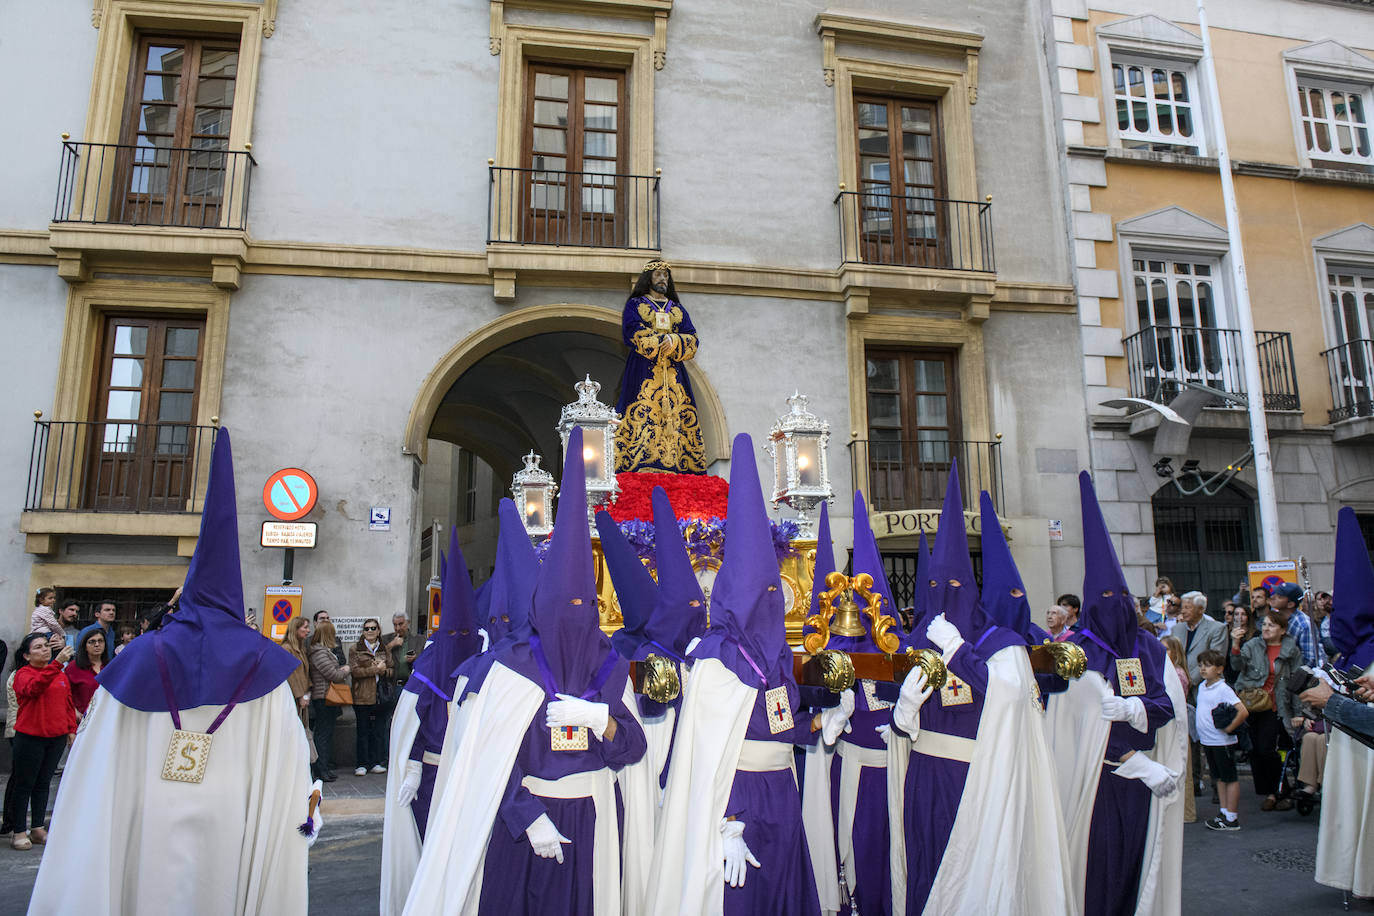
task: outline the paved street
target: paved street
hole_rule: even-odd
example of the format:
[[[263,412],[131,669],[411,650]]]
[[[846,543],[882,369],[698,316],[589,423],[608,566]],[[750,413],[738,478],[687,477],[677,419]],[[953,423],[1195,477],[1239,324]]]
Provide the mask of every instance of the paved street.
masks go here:
[[[1216,812],[1205,795],[1199,799],[1199,822],[1185,827],[1183,916],[1206,916],[1329,913],[1343,912],[1340,892],[1318,885],[1312,879],[1318,813],[1305,818],[1293,811],[1262,814],[1252,794],[1242,794],[1242,831],[1222,835],[1205,829],[1201,822]],[[327,916],[369,916],[376,913],[381,840],[381,816],[376,814],[335,814],[326,827],[326,833],[312,850],[310,871],[311,913]],[[41,856],[40,847],[28,852],[16,852],[0,845],[0,916],[24,911]],[[381,777],[356,778],[345,774],[336,784],[336,808],[352,809],[378,806]],[[1374,904],[1356,902],[1351,912],[1374,913]]]

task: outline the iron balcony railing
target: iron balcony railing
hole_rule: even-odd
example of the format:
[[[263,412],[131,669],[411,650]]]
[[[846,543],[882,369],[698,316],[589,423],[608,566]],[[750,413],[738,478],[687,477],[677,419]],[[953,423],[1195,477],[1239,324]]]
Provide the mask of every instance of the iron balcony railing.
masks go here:
[[[1329,412],[1329,421],[1333,423],[1353,418],[1374,416],[1374,342],[1369,339],[1356,339],[1322,352],[1327,364],[1333,406]]]
[[[208,148],[184,148],[63,141],[53,222],[245,229],[254,160],[250,152]]]
[[[39,419],[35,422],[24,509],[30,511],[135,512],[179,513],[200,511],[217,427],[170,423],[143,423],[112,421],[51,421]]]
[[[597,172],[573,172],[526,168],[489,167],[489,208],[488,243],[659,250],[659,177]]]
[[[965,510],[978,512],[980,490],[988,490],[998,511],[1002,511],[1003,475],[999,441],[931,439],[884,439],[854,440],[848,445],[852,478],[865,493],[871,511],[887,511],[941,508],[953,459],[957,459]]]
[[[1171,402],[1189,381],[1236,395],[1246,395],[1239,331],[1231,329],[1167,326],[1149,326],[1124,339],[1131,395],[1163,403]],[[1301,410],[1290,334],[1285,332],[1255,331],[1265,410]],[[1219,399],[1215,406],[1240,407],[1236,403]]]
[[[884,189],[861,191],[840,191],[835,198],[839,216],[843,262],[955,270],[995,272],[991,203],[918,196],[897,196]]]

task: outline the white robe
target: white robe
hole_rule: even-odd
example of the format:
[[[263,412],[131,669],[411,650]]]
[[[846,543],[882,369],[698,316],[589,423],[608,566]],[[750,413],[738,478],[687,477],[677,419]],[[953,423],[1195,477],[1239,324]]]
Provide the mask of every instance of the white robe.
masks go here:
[[[1188,738],[1186,692],[1173,664],[1165,663],[1165,685],[1174,709],[1174,718],[1156,730],[1154,747],[1146,754],[1153,760],[1179,774],[1176,793],[1166,798],[1152,797],[1145,850],[1137,901],[1136,916],[1176,916],[1181,912],[1182,879],[1181,875],[1184,791],[1188,790],[1186,773],[1187,769]]]
[[[1374,896],[1374,751],[1333,727],[1331,731],[1322,785],[1322,800],[1316,860],[1315,881],[1362,896]],[[1366,673],[1374,672],[1373,665]]]
[[[923,912],[937,916],[1000,914],[1080,913],[1070,888],[1068,850],[1052,775],[1055,768],[1040,720],[1041,709],[1025,647],[1013,646],[998,651],[987,661],[988,687],[959,808]],[[902,786],[909,760],[894,766],[893,749],[910,751],[912,741],[893,735],[889,743],[889,816],[893,838],[893,913],[905,912],[906,867]]]
[[[1084,905],[1088,846],[1094,806],[1111,724],[1102,717],[1102,698],[1113,693],[1100,672],[1088,671],[1081,678],[1069,681],[1068,690],[1050,695],[1045,722],[1050,749],[1055,761],[1054,771],[1068,848],[1068,868],[1075,909],[1082,912]]]
[[[163,913],[228,914],[304,914],[307,910],[307,840],[296,829],[307,818],[310,787],[308,743],[291,690],[284,682],[264,697],[238,704],[214,735],[204,780],[198,784],[167,781],[160,776],[173,729],[170,713],[137,711],[98,688],[71,753],[58,794],[48,843],[30,901],[29,916],[103,916]],[[218,705],[181,711],[185,729],[204,732],[223,708]]]
[[[720,827],[728,802],[757,690],[742,683],[716,658],[696,659],[679,714],[674,747],[654,851],[648,911],[656,916],[719,916],[723,912],[724,894],[723,844]]]
[[[410,806],[397,804],[397,798],[412,746],[419,731],[420,724],[416,709],[418,695],[403,689],[396,705],[391,722],[389,749],[389,764],[385,789],[380,891],[380,916],[400,916],[420,857],[421,839]]]

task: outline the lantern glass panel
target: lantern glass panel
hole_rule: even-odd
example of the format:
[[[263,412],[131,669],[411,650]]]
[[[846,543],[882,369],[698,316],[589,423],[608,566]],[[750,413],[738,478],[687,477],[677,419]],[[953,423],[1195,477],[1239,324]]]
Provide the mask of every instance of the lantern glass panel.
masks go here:
[[[605,474],[605,429],[583,428],[583,458],[586,477],[590,479],[602,479]]]
[[[546,526],[546,506],[545,501],[546,493],[545,488],[537,486],[524,486],[525,510],[525,524],[531,528],[542,528]]]
[[[817,437],[805,434],[795,436],[797,452],[797,462],[799,482],[800,487],[818,487],[820,482],[819,442]]]

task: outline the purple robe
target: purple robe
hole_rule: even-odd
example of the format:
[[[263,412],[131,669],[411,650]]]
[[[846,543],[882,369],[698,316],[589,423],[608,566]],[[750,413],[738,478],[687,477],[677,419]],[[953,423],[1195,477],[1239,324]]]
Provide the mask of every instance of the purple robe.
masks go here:
[[[926,755],[914,749],[904,787],[905,836],[908,878],[906,913],[911,916],[922,913],[938,872],[960,804],[969,766],[966,762]],[[920,729],[970,739],[977,738],[987,686],[987,659],[1005,647],[1025,645],[1022,637],[1002,627],[989,626],[975,642],[966,641],[954,654],[947,665],[948,671],[962,681],[971,694],[971,703],[942,706],[940,691],[935,691],[920,711]],[[923,634],[929,621],[921,621],[913,630],[913,643],[925,642]]]
[[[890,916],[892,910],[889,856],[890,839],[885,768],[863,767],[860,776],[851,835],[857,871],[849,912],[865,916]],[[886,745],[876,729],[893,724],[891,705],[871,709],[863,681],[855,685],[855,709],[850,719],[851,731],[842,734],[837,743],[872,749],[884,749]],[[837,833],[836,839],[838,852],[840,785],[842,762],[837,759],[832,761],[830,772],[831,806]],[[896,685],[884,682],[866,682],[872,684],[881,702],[895,703],[897,695]]]
[[[644,733],[623,700],[629,665],[622,659],[599,692],[587,699],[608,704],[611,719],[617,724],[615,737],[605,741],[590,736],[587,751],[552,751],[542,706],[525,731],[487,847],[479,909],[480,916],[518,916],[522,914],[593,914],[593,841],[596,813],[591,798],[558,799],[536,796],[520,783],[524,775],[552,781],[571,774],[607,768],[618,770],[641,759],[647,747]],[[545,812],[570,843],[563,846],[564,862],[536,856],[525,834],[526,828]],[[539,677],[527,643],[515,647],[500,661],[539,684]],[[585,685],[567,685],[574,694]]]
[[[1098,785],[1089,833],[1084,916],[1106,916],[1135,913],[1152,792],[1141,780],[1118,777],[1104,762]],[[1174,709],[1163,682],[1164,650],[1156,638],[1138,630],[1135,648],[1145,676],[1146,695],[1140,696],[1146,710],[1147,732],[1139,732],[1127,722],[1117,721],[1110,726],[1104,760],[1116,760],[1129,751],[1147,751],[1154,746],[1156,730],[1174,717]],[[1114,693],[1121,695],[1116,675],[1115,657],[1083,630],[1070,638],[1082,647],[1088,659],[1088,669],[1102,673]]]

